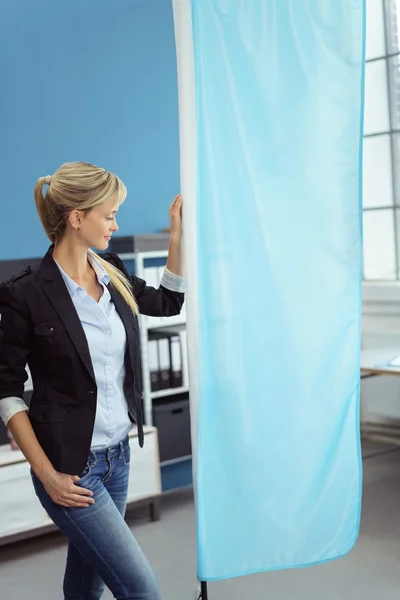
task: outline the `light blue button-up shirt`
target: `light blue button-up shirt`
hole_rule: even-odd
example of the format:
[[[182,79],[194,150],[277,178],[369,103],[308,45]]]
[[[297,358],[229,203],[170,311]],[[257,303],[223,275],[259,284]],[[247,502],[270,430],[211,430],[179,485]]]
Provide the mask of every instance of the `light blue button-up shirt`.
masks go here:
[[[108,275],[102,266],[94,259],[89,256],[89,260],[103,289],[103,293],[98,303],[81,287],[68,276],[55,260],[70,294],[87,339],[97,386],[97,406],[91,448],[98,449],[110,446],[119,442],[128,434],[132,427],[128,414],[128,409],[123,389],[125,373],[124,361],[126,345],[126,334],[124,326],[112,301],[107,285],[110,280]]]

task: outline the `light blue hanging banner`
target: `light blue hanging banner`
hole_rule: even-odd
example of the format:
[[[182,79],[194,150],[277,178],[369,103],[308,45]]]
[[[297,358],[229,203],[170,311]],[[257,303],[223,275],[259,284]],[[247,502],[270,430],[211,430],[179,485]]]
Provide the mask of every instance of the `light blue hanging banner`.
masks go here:
[[[337,558],[350,551],[358,536],[361,501],[361,463],[359,425],[359,373],[362,267],[361,184],[365,22],[365,5],[359,0],[173,0],[178,63],[182,190],[184,197],[185,254],[188,285],[187,301],[189,362],[198,539],[198,577],[202,580],[216,580],[268,570],[306,566]]]

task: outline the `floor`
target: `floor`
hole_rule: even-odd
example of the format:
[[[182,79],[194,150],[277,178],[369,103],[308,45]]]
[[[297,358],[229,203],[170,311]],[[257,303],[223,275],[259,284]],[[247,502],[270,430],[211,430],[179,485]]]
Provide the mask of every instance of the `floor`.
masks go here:
[[[320,566],[299,570],[275,572],[209,584],[209,600],[400,600],[400,449],[395,452],[379,455],[364,461],[364,487],[361,532],[355,549],[343,559]],[[129,518],[130,525],[158,574],[165,600],[196,600],[195,519],[193,499],[191,489],[163,497],[162,520],[151,524],[142,511]],[[24,542],[0,549],[0,600],[62,600],[60,585],[62,579],[65,554],[65,541],[58,533]],[[109,600],[113,597],[107,592],[103,600]],[[368,452],[375,449],[370,445]]]

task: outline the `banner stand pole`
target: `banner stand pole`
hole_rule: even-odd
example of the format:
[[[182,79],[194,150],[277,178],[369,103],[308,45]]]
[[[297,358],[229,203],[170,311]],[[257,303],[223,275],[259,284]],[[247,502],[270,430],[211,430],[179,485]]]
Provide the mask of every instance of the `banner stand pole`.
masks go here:
[[[200,594],[197,599],[198,600],[208,600],[208,593],[207,586],[207,582],[203,581],[200,582],[201,589]]]

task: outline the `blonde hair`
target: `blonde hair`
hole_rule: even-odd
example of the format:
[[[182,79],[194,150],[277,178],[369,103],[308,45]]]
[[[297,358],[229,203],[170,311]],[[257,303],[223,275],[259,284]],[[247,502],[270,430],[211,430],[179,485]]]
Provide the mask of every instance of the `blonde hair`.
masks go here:
[[[80,162],[73,162],[62,165],[52,176],[42,177],[37,180],[34,191],[34,197],[38,214],[44,229],[50,241],[55,244],[62,238],[65,232],[70,212],[76,210],[87,212],[116,196],[116,204],[123,204],[127,193],[124,183],[114,174],[91,164]],[[134,314],[138,314],[138,306],[133,294],[131,285],[122,272],[90,249],[89,251],[103,267],[109,276],[111,283],[131,308]],[[43,196],[43,187],[46,183],[49,187]]]

